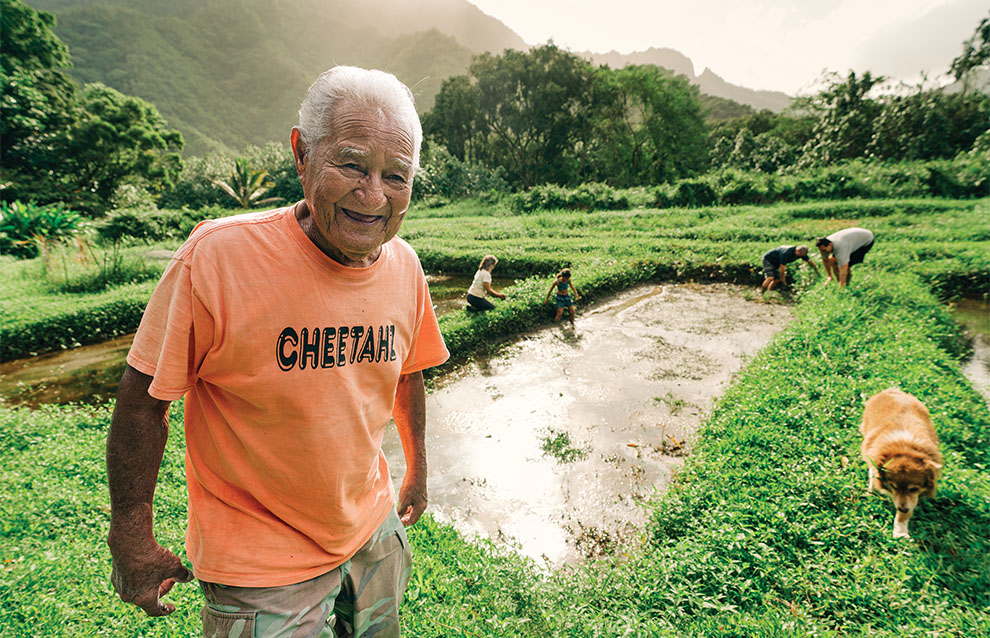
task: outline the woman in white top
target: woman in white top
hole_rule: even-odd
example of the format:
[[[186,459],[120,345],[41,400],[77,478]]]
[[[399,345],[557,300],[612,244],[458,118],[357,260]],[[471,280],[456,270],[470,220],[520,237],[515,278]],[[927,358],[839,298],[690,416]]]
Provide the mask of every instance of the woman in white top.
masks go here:
[[[498,261],[494,255],[486,255],[480,263],[472,283],[467,292],[467,300],[472,309],[481,310],[487,310],[495,308],[494,304],[484,298],[488,294],[503,300],[505,299],[505,295],[494,290],[491,285],[492,279],[491,273]]]

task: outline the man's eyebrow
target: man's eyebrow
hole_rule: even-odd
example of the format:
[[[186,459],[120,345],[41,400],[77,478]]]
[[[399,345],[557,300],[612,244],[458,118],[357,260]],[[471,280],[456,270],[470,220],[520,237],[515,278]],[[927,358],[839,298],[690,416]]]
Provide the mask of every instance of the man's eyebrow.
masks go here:
[[[413,171],[413,164],[407,161],[400,158],[394,158],[392,164],[400,171],[410,173]]]
[[[344,146],[337,149],[337,156],[341,159],[347,160],[347,159],[363,161],[367,161],[372,155],[369,151],[353,147]],[[390,165],[401,171],[408,172],[412,172],[413,168],[413,164],[409,161],[396,157],[391,160]]]
[[[352,147],[348,147],[340,147],[337,151],[337,155],[343,158],[350,159],[359,159],[364,160],[371,156],[370,152],[360,149]]]

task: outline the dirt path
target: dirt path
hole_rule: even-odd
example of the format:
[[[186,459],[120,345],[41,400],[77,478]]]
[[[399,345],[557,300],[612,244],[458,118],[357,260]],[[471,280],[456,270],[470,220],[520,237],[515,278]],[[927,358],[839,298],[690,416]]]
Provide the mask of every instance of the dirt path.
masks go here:
[[[688,285],[640,286],[580,312],[575,326],[552,326],[515,342],[502,356],[466,367],[443,383],[428,399],[428,426],[430,511],[469,534],[478,534],[519,544],[523,554],[558,565],[598,554],[635,535],[646,517],[639,503],[664,486],[690,447],[691,434],[741,366],[785,326],[791,315],[789,307],[746,300],[753,293],[729,285]],[[401,477],[404,466],[397,436],[391,428],[385,444],[394,477]]]

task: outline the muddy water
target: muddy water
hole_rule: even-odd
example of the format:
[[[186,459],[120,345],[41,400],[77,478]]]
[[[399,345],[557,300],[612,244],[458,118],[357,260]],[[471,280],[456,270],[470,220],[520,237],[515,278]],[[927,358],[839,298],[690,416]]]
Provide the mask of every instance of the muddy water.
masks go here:
[[[0,364],[0,395],[7,404],[37,407],[42,404],[63,404],[73,402],[102,403],[115,396],[118,383],[126,365],[125,358],[133,339],[133,334],[119,337],[108,342],[48,353],[41,355]]]
[[[973,356],[964,363],[962,371],[969,379],[990,405],[990,302],[986,299],[963,299],[951,305],[951,309],[956,320],[966,328],[973,341]]]
[[[125,358],[133,338],[133,334],[120,337],[108,342],[49,353],[34,357],[0,363],[0,395],[7,404],[34,407],[44,404],[63,404],[72,402],[101,403],[115,396],[118,383],[126,365]],[[427,275],[437,316],[456,310],[462,310],[466,305],[465,295],[473,277]],[[510,286],[515,280],[508,278],[501,278],[496,275],[493,285],[497,290]]]
[[[788,307],[746,300],[751,293],[733,286],[651,285],[629,290],[606,302],[582,309],[574,326],[566,324],[546,328],[517,341],[501,357],[471,365],[445,381],[428,398],[428,430],[430,511],[467,533],[507,540],[532,558],[554,564],[576,561],[608,551],[634,536],[646,518],[640,502],[664,487],[691,447],[691,435],[740,367],[789,321],[791,314]],[[391,428],[385,444],[394,477],[401,477],[404,467],[398,436]]]

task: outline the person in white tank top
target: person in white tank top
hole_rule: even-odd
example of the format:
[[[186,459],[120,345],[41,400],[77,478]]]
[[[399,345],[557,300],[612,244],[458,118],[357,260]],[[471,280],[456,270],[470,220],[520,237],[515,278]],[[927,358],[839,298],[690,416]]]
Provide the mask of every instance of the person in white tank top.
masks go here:
[[[495,308],[494,304],[485,298],[486,294],[505,300],[505,294],[495,291],[492,287],[492,275],[491,273],[498,261],[494,255],[486,255],[481,261],[472,283],[467,292],[467,300],[471,308],[478,310],[489,310]]]

